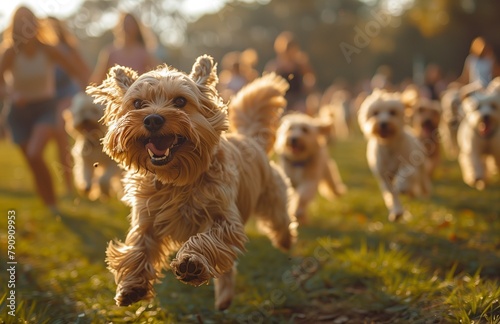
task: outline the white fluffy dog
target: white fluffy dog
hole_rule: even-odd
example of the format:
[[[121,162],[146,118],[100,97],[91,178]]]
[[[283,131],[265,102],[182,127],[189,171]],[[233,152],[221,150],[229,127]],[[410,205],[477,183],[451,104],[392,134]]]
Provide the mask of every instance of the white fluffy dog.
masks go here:
[[[93,103],[93,99],[84,93],[79,93],[73,99],[69,110],[65,112],[64,116],[68,133],[74,138],[75,142],[71,152],[74,160],[73,174],[76,188],[93,200],[99,197],[108,197],[113,193],[120,195],[122,190],[120,182],[122,171],[115,162],[110,159],[102,150],[102,146],[100,140],[106,132],[106,128],[98,122],[103,116],[104,112],[104,106]]]
[[[470,186],[481,190],[485,188],[488,173],[494,173],[494,167],[489,168],[486,160],[491,157],[498,171],[500,167],[500,77],[493,80],[487,88],[482,90],[469,93],[462,103],[465,116],[458,130],[459,158],[459,162],[461,169],[464,182]]]
[[[399,197],[400,192],[412,196],[428,195],[430,191],[430,181],[425,170],[426,157],[425,150],[416,137],[412,134],[410,129],[404,126],[404,112],[405,108],[398,93],[389,93],[377,89],[366,98],[360,108],[358,115],[358,121],[361,129],[368,140],[367,153],[368,164],[379,183],[385,203],[389,211],[389,220],[394,221],[399,219],[405,212]]]
[[[346,187],[343,183],[334,160],[329,157],[326,139],[330,132],[331,121],[323,122],[317,119],[301,113],[294,113],[283,117],[277,132],[277,139],[275,143],[275,151],[279,157],[281,165],[291,181],[294,191],[290,205],[290,213],[295,215],[300,224],[304,224],[308,221],[306,214],[308,205],[315,197],[319,188],[322,195],[329,200],[336,196],[340,196],[346,192]]]

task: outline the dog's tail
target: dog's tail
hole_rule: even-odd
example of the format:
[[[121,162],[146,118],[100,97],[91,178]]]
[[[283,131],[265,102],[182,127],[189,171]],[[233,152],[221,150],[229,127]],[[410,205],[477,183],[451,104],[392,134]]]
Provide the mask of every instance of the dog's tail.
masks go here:
[[[257,141],[266,152],[270,152],[274,144],[276,131],[279,125],[281,115],[286,104],[284,96],[289,86],[287,81],[274,73],[269,73],[255,80],[241,89],[231,101],[229,105],[229,115],[231,131],[250,137]]]

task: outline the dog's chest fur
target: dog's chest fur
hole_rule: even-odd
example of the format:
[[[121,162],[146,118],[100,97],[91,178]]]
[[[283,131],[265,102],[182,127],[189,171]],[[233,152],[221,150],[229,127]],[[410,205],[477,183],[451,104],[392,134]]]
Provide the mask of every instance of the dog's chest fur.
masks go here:
[[[262,172],[262,163],[268,158],[254,145],[246,143],[232,137],[229,141],[222,140],[218,151],[215,155],[210,168],[190,185],[180,186],[158,183],[153,173],[142,175],[130,171],[125,182],[125,189],[126,193],[123,200],[132,207],[132,227],[137,224],[136,213],[145,213],[149,215],[149,220],[174,242],[180,244],[192,236],[212,226],[217,222],[223,222],[231,214],[236,214],[245,221],[255,206],[260,192],[256,188],[263,186],[263,175],[268,177],[268,172]]]

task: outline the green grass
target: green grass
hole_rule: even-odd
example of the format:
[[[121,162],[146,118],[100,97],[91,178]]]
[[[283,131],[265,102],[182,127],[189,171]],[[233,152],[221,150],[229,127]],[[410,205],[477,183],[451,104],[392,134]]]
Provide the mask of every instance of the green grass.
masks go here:
[[[0,205],[2,209],[0,241],[2,246],[0,262],[5,270],[7,238],[6,227],[7,210],[16,210],[16,307],[16,317],[8,316],[6,304],[8,272],[0,272],[0,318],[7,323],[124,323],[312,323],[319,322],[342,323],[500,323],[500,183],[499,179],[482,193],[463,185],[456,162],[444,161],[437,173],[432,198],[419,200],[403,199],[412,216],[399,223],[389,223],[379,189],[366,164],[364,140],[358,136],[345,142],[338,143],[332,151],[349,190],[347,195],[334,201],[328,201],[320,197],[310,206],[311,225],[300,229],[299,241],[289,255],[274,250],[266,238],[257,232],[252,221],[247,227],[250,239],[246,253],[239,258],[237,285],[238,293],[229,311],[218,312],[213,309],[213,284],[196,288],[178,283],[168,271],[162,283],[156,285],[157,296],[151,303],[143,302],[124,308],[115,307],[113,298],[116,284],[104,264],[104,254],[107,242],[114,238],[124,238],[128,227],[128,209],[118,201],[92,202],[85,199],[60,198],[62,216],[58,220],[46,210],[34,193],[31,177],[16,147],[7,142],[0,142]],[[59,196],[63,196],[61,178],[53,167]],[[53,162],[54,149],[51,145],[46,157]]]

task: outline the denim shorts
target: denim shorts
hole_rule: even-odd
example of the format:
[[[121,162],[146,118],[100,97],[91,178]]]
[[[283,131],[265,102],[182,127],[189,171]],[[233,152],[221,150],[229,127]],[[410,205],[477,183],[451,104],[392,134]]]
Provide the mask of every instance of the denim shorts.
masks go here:
[[[19,145],[26,143],[29,139],[35,126],[38,125],[43,124],[51,126],[56,126],[57,120],[57,100],[54,98],[21,105],[11,104],[9,114],[8,112],[7,120],[11,135],[14,142]]]

